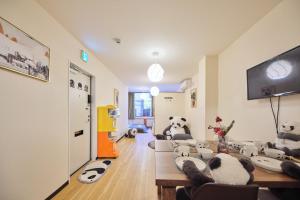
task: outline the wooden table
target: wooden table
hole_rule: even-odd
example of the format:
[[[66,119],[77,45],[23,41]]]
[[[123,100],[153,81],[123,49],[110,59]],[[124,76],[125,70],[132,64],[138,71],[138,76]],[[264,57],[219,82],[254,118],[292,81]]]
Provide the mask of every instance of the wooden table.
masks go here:
[[[158,192],[162,194],[162,200],[176,200],[176,186],[189,186],[190,182],[185,175],[185,174],[180,171],[177,167],[174,160],[174,152],[159,152],[155,152],[156,170],[156,184],[158,187]],[[254,183],[261,187],[286,188],[300,188],[300,181],[297,180],[280,173],[274,173],[263,169],[258,167],[257,166],[254,172],[253,171],[254,177]]]
[[[171,142],[169,141],[171,140],[155,140],[155,152],[173,152],[174,150],[174,148]],[[195,148],[196,147],[191,147],[191,151],[192,153],[196,153],[197,152]]]

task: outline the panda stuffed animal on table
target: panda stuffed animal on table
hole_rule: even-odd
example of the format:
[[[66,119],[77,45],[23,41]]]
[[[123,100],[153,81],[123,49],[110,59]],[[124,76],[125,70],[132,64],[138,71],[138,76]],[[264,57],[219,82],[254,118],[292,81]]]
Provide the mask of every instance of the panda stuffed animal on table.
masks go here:
[[[283,122],[280,127],[280,131],[277,135],[277,137],[275,141],[275,143],[272,143],[268,142],[268,147],[278,149],[284,151],[286,156],[300,157],[300,122]],[[281,164],[281,168],[283,172],[284,173],[289,176],[297,179],[300,180],[300,166],[297,164],[291,161],[283,161]],[[295,199],[299,199],[299,197],[300,193],[298,189],[290,189],[278,188],[276,189],[272,188],[271,191],[277,196],[281,199],[288,199],[290,200]]]
[[[300,122],[284,122],[280,127],[280,131],[277,136],[275,143],[275,146],[276,148],[284,151],[286,155],[290,156],[294,156],[299,157],[300,155]]]
[[[170,119],[169,120],[170,124],[163,132],[163,137],[168,140],[173,138],[174,135],[179,134],[191,134],[186,122],[187,120],[183,117],[176,116],[172,116],[168,118]]]
[[[176,193],[176,200],[184,200],[193,199],[193,195],[200,186],[207,183],[227,184],[232,185],[245,185],[253,183],[253,176],[252,172],[255,170],[254,166],[250,161],[246,159],[242,159],[238,160],[237,158],[225,153],[220,153],[215,156],[211,159],[209,161],[207,165],[211,178],[200,171],[199,171],[194,162],[190,161],[185,161],[183,165],[183,170],[191,182],[192,187],[186,187],[178,189]]]

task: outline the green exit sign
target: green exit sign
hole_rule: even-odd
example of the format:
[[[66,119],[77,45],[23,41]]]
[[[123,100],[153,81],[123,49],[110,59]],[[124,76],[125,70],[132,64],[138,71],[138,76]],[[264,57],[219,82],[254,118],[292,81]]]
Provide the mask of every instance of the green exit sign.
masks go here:
[[[81,51],[81,59],[85,62],[87,63],[88,61],[88,53],[86,51],[82,50]]]

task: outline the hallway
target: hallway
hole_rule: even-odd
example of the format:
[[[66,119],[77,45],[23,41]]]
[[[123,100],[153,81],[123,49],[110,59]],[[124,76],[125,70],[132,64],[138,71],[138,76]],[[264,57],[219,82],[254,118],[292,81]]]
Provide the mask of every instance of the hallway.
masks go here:
[[[112,164],[105,175],[97,182],[92,184],[82,184],[77,180],[80,170],[72,176],[69,185],[53,198],[59,200],[61,199],[92,200],[96,199],[101,200],[157,200],[157,189],[155,185],[155,171],[154,167],[155,163],[154,155],[154,151],[147,146],[148,142],[154,139],[151,133],[146,134],[138,134],[135,139],[124,138],[117,144],[120,151],[120,157],[112,161]]]

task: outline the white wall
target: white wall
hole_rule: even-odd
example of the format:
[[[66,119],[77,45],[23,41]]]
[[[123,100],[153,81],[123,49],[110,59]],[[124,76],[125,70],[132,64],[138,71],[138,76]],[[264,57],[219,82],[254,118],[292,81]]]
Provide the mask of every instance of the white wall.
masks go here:
[[[203,91],[200,87],[199,73],[198,73],[192,77],[192,86],[188,89],[186,89],[185,94],[185,115],[189,123],[191,134],[195,139],[203,140],[204,138],[204,134],[202,134],[204,129],[205,120],[204,119],[202,115],[201,117],[201,110],[204,111],[205,107],[203,103],[199,100],[202,92]],[[197,103],[197,108],[192,108],[191,105],[191,90],[193,89],[196,88],[197,90],[197,100],[196,105]],[[204,60],[203,58],[201,63],[200,61],[200,66],[202,62],[204,65]]]
[[[283,1],[245,33],[222,53],[219,55],[219,111],[222,117],[229,123],[230,120],[235,119],[236,123],[230,134],[233,138],[240,139],[264,140],[269,141],[274,139],[276,133],[268,99],[247,101],[246,69],[250,68],[268,59],[292,48],[300,44],[300,0],[286,0]],[[300,95],[282,97],[280,120],[295,120],[300,121]]]
[[[205,85],[206,83],[205,92],[205,128],[206,132],[205,139],[209,140],[213,140],[214,134],[211,130],[207,130],[209,125],[214,125],[215,123],[216,116],[218,115],[218,57],[216,56],[206,56],[206,72],[205,74],[206,78]]]
[[[207,128],[209,124],[212,124],[217,114],[218,98],[218,56],[204,56],[200,61],[198,67],[198,73],[192,77],[192,86],[185,91],[185,113],[187,117],[190,121],[191,132],[193,137],[198,140],[212,139],[213,134],[209,132]],[[191,90],[197,87],[197,107],[192,109],[190,98]]]
[[[113,88],[118,88],[120,92],[120,101],[121,117],[118,121],[118,128],[122,132],[127,129],[128,88],[120,81],[89,51],[89,62],[86,64],[79,59],[80,49],[86,49],[44,10],[36,2],[29,0],[0,0],[0,15],[50,48],[50,81],[46,83],[8,71],[0,69],[0,89],[1,93],[0,102],[0,156],[1,160],[0,171],[0,199],[22,199],[27,200],[44,199],[68,180],[68,74],[68,63],[71,61],[88,72],[95,76],[96,96],[96,105],[113,104]]]
[[[159,95],[154,98],[155,125],[154,133],[157,134],[162,134],[164,129],[171,124],[169,122],[169,117],[172,116],[183,116],[183,118],[185,113],[184,111],[185,105],[184,100],[184,93],[160,93]],[[167,98],[171,96],[172,100],[166,99]]]

